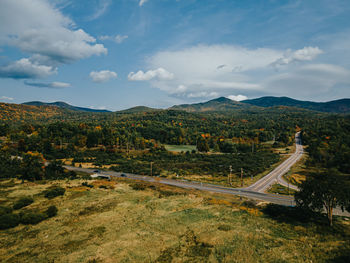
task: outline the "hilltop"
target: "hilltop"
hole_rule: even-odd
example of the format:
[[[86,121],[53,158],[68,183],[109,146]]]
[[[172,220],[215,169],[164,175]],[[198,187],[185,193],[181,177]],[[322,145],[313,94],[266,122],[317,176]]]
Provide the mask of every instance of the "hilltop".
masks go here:
[[[322,112],[345,113],[350,112],[350,99],[342,99],[326,102],[321,102],[303,101],[294,99],[287,97],[276,97],[268,96],[254,99],[241,101],[243,103],[261,107],[285,106],[300,108],[318,111]]]
[[[105,110],[93,109],[89,108],[74,106],[71,105],[67,103],[59,101],[51,103],[44,102],[38,101],[33,101],[29,102],[22,103],[23,105],[36,106],[52,106],[67,109],[75,111],[90,112],[111,112],[107,110]]]
[[[326,102],[319,102],[303,101],[294,99],[287,97],[263,97],[255,99],[240,101],[234,101],[224,97],[219,98],[200,103],[189,104],[175,105],[168,109],[177,110],[181,110],[189,112],[227,112],[235,110],[253,110],[255,111],[264,108],[282,106],[287,107],[291,107],[310,110],[323,112],[338,113],[346,113],[350,112],[350,99],[342,99]]]
[[[243,109],[258,108],[251,105],[244,103],[236,101],[223,97],[219,97],[219,98],[207,101],[207,102],[191,104],[189,104],[175,105],[168,109],[175,110],[181,110],[189,112],[208,112],[219,111],[223,112],[226,111],[239,110]]]

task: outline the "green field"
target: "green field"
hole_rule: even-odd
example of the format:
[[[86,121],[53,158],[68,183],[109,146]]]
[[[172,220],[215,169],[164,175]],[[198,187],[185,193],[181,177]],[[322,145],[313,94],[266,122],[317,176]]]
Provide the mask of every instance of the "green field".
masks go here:
[[[164,146],[167,151],[176,152],[187,152],[187,151],[191,152],[192,150],[196,150],[196,145],[164,145]]]

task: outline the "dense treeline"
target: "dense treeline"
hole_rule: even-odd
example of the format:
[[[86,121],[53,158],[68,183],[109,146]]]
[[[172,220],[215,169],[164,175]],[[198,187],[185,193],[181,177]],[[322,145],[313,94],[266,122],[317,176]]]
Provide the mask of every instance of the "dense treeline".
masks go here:
[[[22,158],[29,153],[40,153],[45,160],[72,158],[74,163],[90,162],[98,166],[107,165],[113,165],[115,170],[129,172],[149,174],[149,163],[154,162],[155,173],[184,173],[222,175],[227,174],[228,167],[232,164],[234,173],[239,173],[241,167],[245,169],[245,176],[253,176],[261,172],[279,160],[278,154],[272,152],[273,148],[290,146],[293,142],[296,130],[305,128],[305,142],[314,135],[308,132],[308,127],[313,131],[312,124],[327,116],[313,112],[292,110],[287,108],[277,108],[260,111],[239,111],[228,114],[219,113],[201,114],[170,110],[122,114],[112,113],[100,114],[76,113],[75,117],[64,121],[45,122],[39,121],[30,121],[23,123],[10,123],[4,121],[0,123],[1,154],[12,157],[1,160],[9,167],[14,167],[18,161],[17,156]],[[172,154],[164,150],[163,144],[180,145],[196,145],[198,152]],[[4,176],[19,174],[23,175],[23,171],[11,171],[12,168],[0,173]]]
[[[350,174],[350,117],[331,116],[333,117],[327,117],[320,119],[310,120],[310,122],[303,133],[303,142],[308,145],[307,150],[309,154],[309,159],[308,161],[309,165],[322,167],[327,169],[334,168],[340,171],[340,172]]]
[[[18,143],[18,151],[39,151],[49,155],[51,150],[49,144],[53,143],[61,148],[74,147],[94,147],[101,144],[106,147],[113,146],[124,148],[131,147],[137,149],[142,149],[156,143],[169,144],[190,144],[195,145],[200,137],[204,137],[211,148],[220,142],[229,140],[236,144],[247,144],[258,143],[275,140],[284,145],[292,144],[295,127],[303,119],[292,115],[268,114],[253,115],[245,114],[237,116],[191,114],[177,111],[163,111],[141,114],[127,114],[116,116],[116,120],[97,123],[88,119],[80,122],[57,122],[46,124],[32,124],[26,123],[19,126],[10,127],[7,122],[0,125],[0,136],[7,136],[9,141]],[[235,152],[235,150],[228,150],[229,146],[223,146],[222,142],[220,149],[226,152]]]

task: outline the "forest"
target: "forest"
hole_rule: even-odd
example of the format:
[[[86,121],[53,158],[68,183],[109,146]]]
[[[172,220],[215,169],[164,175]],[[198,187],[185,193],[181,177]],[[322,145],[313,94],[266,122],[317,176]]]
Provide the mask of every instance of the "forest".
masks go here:
[[[58,109],[64,113],[61,121],[57,118],[42,120],[29,115],[19,114],[20,118],[11,117],[11,120],[2,119],[0,126],[1,159],[3,170],[2,177],[15,177],[23,173],[18,167],[23,167],[23,160],[36,158],[39,163],[70,160],[70,165],[79,165],[89,163],[97,167],[107,167],[115,171],[166,176],[201,175],[226,178],[230,165],[234,174],[239,174],[243,167],[245,177],[255,177],[282,159],[281,150],[291,150],[295,132],[301,130],[304,144],[308,145],[307,150],[309,154],[308,165],[327,168],[334,167],[344,174],[350,174],[348,159],[350,155],[349,116],[316,112],[285,107],[273,107],[262,110],[240,110],[230,112],[192,113],[176,110],[166,110],[124,113],[84,113]],[[178,152],[170,152],[165,149],[165,145],[194,145],[197,150]],[[152,161],[152,172],[149,168]]]

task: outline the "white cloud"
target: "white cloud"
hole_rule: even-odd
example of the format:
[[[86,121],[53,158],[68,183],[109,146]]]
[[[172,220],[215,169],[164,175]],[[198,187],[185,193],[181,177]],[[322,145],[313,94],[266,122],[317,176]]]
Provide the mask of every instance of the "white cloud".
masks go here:
[[[119,44],[121,43],[129,37],[126,35],[117,35],[116,37],[115,35],[114,41]]]
[[[283,56],[272,63],[273,66],[280,66],[287,65],[294,62],[301,61],[310,61],[317,57],[319,55],[323,53],[323,51],[318,47],[305,47],[302,49],[300,49],[293,52],[292,50],[288,49],[283,55]]]
[[[71,85],[70,83],[60,82],[43,83],[39,82],[29,82],[25,81],[25,83],[26,85],[41,88],[46,88],[59,89],[71,87]]]
[[[220,95],[227,96],[235,92],[241,92],[245,90],[261,90],[261,85],[252,78],[249,73],[264,69],[269,69],[269,65],[282,56],[283,52],[276,50],[262,48],[254,49],[248,49],[236,46],[224,45],[213,45],[211,46],[203,45],[196,46],[176,51],[167,51],[159,52],[152,56],[148,61],[148,66],[153,68],[162,67],[166,68],[176,76],[170,81],[163,81],[159,80],[152,82],[153,86],[174,95],[178,94],[185,97],[191,95],[200,93],[209,95],[213,92],[217,92]],[[187,88],[185,90],[177,88],[181,85]]]
[[[90,76],[93,82],[100,83],[105,82],[111,79],[116,78],[117,78],[117,73],[112,71],[107,70],[103,70],[101,71],[92,71],[89,76]]]
[[[108,9],[112,2],[110,1],[112,0],[100,0],[100,1],[96,9],[95,13],[87,19],[91,21],[94,20],[102,16]]]
[[[155,70],[150,70],[146,72],[144,72],[141,70],[136,73],[132,72],[131,71],[128,75],[128,79],[131,81],[148,81],[153,79],[162,80],[171,80],[174,78],[174,74],[169,72],[163,68],[159,67],[161,68],[159,68]]]
[[[219,96],[220,95],[216,92],[209,92],[204,91],[200,92],[196,92],[187,94],[187,97],[190,98],[215,98]]]
[[[140,8],[142,6],[147,2],[149,1],[147,0],[140,0],[139,3]]]
[[[241,100],[247,97],[268,95],[272,94],[311,99],[319,93],[329,93],[333,91],[350,89],[350,74],[348,69],[330,64],[311,63],[315,58],[324,51],[317,47],[306,47],[298,50],[285,52],[281,50],[262,48],[250,49],[237,46],[225,45],[200,45],[192,47],[173,51],[161,51],[148,58],[145,65],[149,68],[165,68],[175,76],[170,79],[162,79],[152,78],[143,72],[129,74],[129,79],[146,80],[151,80],[151,86],[166,92],[173,97],[189,98],[210,97],[215,92],[219,96],[228,97],[233,94],[240,94],[230,98],[236,100]],[[278,72],[272,67],[274,63],[280,65]],[[294,62],[304,62],[298,65]]]
[[[74,23],[46,0],[2,0],[0,3],[0,45],[7,45],[16,47],[24,52],[28,52],[43,61],[54,63],[68,63],[94,55],[107,54],[107,49],[101,44],[96,44],[96,39],[81,29],[75,29]]]
[[[122,43],[122,42],[128,38],[128,35],[119,35],[119,34],[115,36],[104,35],[99,37],[99,39],[103,41],[107,40],[111,40],[117,43],[118,44]]]
[[[247,96],[241,95],[229,95],[228,98],[234,101],[238,101],[247,100],[248,98]]]
[[[12,78],[16,79],[37,78],[42,78],[46,77],[55,73],[57,73],[57,69],[51,66],[41,65],[35,62],[30,61],[28,58],[23,58],[19,60],[14,62],[13,62],[6,66],[0,67],[0,78]]]
[[[14,100],[14,98],[5,96],[1,96],[0,99],[2,100],[6,100],[10,101]]]
[[[318,96],[322,96],[329,93],[334,93],[335,89],[340,86],[349,89],[350,87],[350,70],[342,67],[330,64],[309,64],[297,68],[297,69],[268,77],[264,80],[263,85],[268,89],[274,91],[275,94],[281,94],[294,97],[309,97],[314,98]]]

